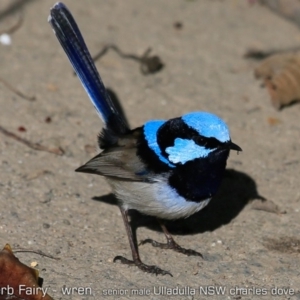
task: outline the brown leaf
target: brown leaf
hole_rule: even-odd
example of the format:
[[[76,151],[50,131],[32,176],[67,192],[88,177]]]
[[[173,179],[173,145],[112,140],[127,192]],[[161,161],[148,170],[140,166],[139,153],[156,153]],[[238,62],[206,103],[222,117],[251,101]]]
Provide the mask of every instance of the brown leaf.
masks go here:
[[[281,109],[283,106],[288,105],[293,102],[300,99],[300,52],[291,52],[285,53],[275,54],[269,57],[262,62],[255,70],[255,77],[263,80],[264,85],[267,89],[270,95],[273,106],[277,109]]]
[[[5,299],[40,300],[53,300],[46,292],[46,288],[44,289],[41,288],[38,283],[39,276],[38,271],[34,269],[27,266],[19,261],[19,259],[15,257],[11,248],[9,244],[6,244],[2,251],[0,253],[0,300]]]

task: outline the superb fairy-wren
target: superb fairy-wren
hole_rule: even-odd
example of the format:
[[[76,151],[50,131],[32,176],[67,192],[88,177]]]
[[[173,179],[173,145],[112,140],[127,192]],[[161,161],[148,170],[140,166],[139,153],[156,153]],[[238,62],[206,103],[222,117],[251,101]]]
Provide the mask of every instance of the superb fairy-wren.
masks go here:
[[[179,117],[168,120],[152,120],[147,122],[142,126],[132,130],[128,126],[125,117],[120,110],[116,109],[103,84],[77,25],[71,14],[64,4],[58,2],[51,10],[48,20],[74,68],[92,102],[103,121],[105,126],[99,135],[98,142],[102,152],[75,171],[101,175],[105,177],[118,200],[120,210],[123,218],[131,249],[133,260],[129,260],[121,256],[114,257],[123,263],[137,265],[142,271],[158,274],[172,274],[155,266],[146,265],[141,261],[128,219],[128,210],[135,209],[143,214],[157,217],[167,238],[167,244],[159,243],[150,239],[145,240],[141,244],[150,242],[153,246],[170,249],[189,255],[202,255],[196,251],[182,248],[174,241],[161,220],[167,219],[171,220],[188,217],[206,206],[220,185],[230,150],[241,151],[241,148],[231,141],[229,130],[225,122],[214,114],[206,112],[192,112]]]

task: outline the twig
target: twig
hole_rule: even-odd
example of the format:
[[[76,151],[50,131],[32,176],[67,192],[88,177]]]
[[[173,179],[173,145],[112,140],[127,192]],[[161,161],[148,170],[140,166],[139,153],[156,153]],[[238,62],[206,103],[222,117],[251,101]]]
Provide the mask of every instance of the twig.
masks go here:
[[[126,54],[121,51],[118,46],[114,45],[115,44],[111,44],[103,47],[103,49],[97,54],[93,57],[93,60],[96,61],[106,54],[110,49],[115,51],[121,58],[134,60],[140,63],[140,67],[141,71],[144,75],[151,74],[160,71],[164,66],[159,56],[153,55],[155,56],[150,56],[151,48],[148,48],[142,56],[140,56],[133,54]]]
[[[53,256],[45,253],[40,250],[36,250],[23,248],[15,248],[17,249],[13,249],[14,254],[15,253],[20,252],[28,252],[33,253],[46,257],[57,260],[60,260],[60,258],[56,257]]]
[[[11,34],[18,30],[22,25],[23,23],[23,16],[24,15],[20,14],[19,18],[16,24],[15,24],[6,30],[4,30],[0,31],[0,35],[5,33],[7,34]]]
[[[35,150],[45,151],[51,153],[58,155],[62,155],[64,154],[64,150],[61,148],[50,148],[46,146],[42,145],[38,143],[34,143],[19,136],[7,130],[0,125],[0,132],[1,132],[8,137],[10,137],[18,141]]]
[[[24,94],[18,90],[5,80],[4,79],[0,77],[0,82],[1,82],[10,90],[22,98],[23,98],[30,101],[34,101],[36,99],[35,96],[29,96]]]
[[[96,55],[93,58],[94,61],[98,60],[100,58],[110,49],[114,50],[120,57],[127,59],[131,59],[140,62],[142,58],[134,54],[124,54],[116,45],[112,44],[111,45],[107,45]]]
[[[252,49],[248,49],[244,55],[244,58],[256,59],[257,60],[262,60],[269,57],[274,55],[277,54],[291,53],[295,53],[299,52],[300,48],[299,46],[295,46],[297,47],[291,47],[284,49],[272,49],[268,50]]]

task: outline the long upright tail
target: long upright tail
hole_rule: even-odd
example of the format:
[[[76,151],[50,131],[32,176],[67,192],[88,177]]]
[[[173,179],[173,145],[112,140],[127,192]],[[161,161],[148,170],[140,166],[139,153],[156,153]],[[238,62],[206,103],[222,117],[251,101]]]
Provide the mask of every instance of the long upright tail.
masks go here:
[[[79,29],[71,13],[63,3],[57,2],[50,11],[50,16],[48,17],[48,21],[51,25],[56,36],[67,55],[74,69],[89,97],[101,118],[104,122],[107,128],[115,134],[119,134],[126,133],[129,129],[126,121],[122,113],[116,109],[107,92],[105,86],[104,86],[87,47]]]

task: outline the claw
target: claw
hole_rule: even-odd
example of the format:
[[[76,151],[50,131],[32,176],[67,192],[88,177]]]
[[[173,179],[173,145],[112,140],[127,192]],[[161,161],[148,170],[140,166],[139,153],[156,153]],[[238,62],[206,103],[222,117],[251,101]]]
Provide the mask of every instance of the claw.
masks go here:
[[[140,242],[139,245],[143,245],[147,243],[150,243],[153,247],[157,247],[163,249],[171,249],[177,252],[190,256],[199,256],[202,258],[203,258],[202,254],[194,250],[190,249],[186,249],[177,244],[173,239],[169,239],[168,238],[167,243],[161,243],[151,239],[145,239]]]
[[[114,262],[119,261],[123,264],[131,265],[129,266],[135,265],[141,270],[145,272],[150,273],[157,275],[170,275],[172,278],[173,276],[170,272],[163,270],[158,267],[154,265],[150,266],[143,263],[139,260],[133,261],[135,260],[130,260],[122,256],[116,256],[113,261]]]

